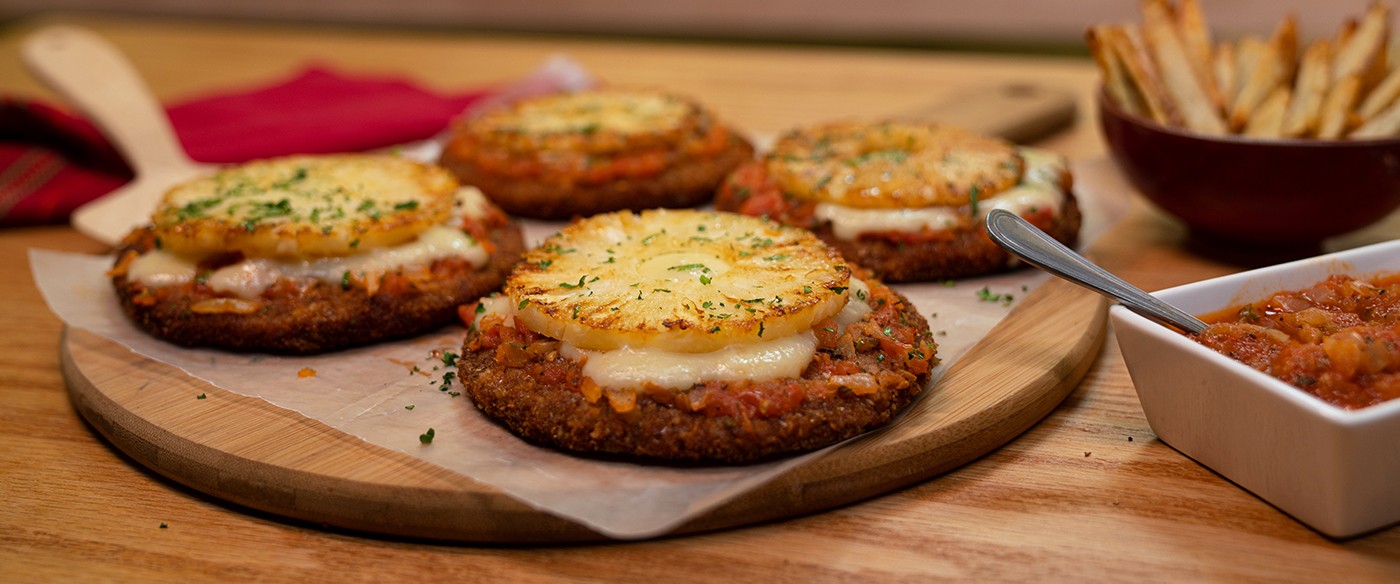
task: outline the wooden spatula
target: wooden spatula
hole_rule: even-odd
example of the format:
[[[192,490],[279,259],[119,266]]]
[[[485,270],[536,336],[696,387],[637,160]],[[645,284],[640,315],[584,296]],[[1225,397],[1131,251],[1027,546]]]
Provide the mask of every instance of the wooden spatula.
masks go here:
[[[1015,83],[996,86],[985,86],[953,94],[943,99],[901,114],[895,117],[915,120],[932,121],[959,126],[1019,143],[1029,142],[1060,130],[1076,118],[1076,103],[1071,92],[1025,83]]]
[[[22,48],[23,59],[33,73],[79,109],[101,128],[133,168],[137,179],[119,189],[76,210],[71,222],[78,231],[109,245],[114,245],[135,227],[145,224],[165,191],[173,185],[207,171],[211,167],[193,162],[183,150],[165,113],[129,62],[108,42],[92,32],[75,27],[59,26],[40,30],[24,40]]]

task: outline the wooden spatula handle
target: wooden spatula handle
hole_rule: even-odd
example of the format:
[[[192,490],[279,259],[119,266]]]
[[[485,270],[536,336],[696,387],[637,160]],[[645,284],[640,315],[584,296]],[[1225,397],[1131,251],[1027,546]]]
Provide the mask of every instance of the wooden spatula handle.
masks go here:
[[[988,86],[948,96],[944,99],[905,113],[898,117],[923,121],[930,121],[956,125],[1019,143],[1028,143],[1058,131],[1073,122],[1076,116],[1076,104],[1073,94],[1064,90],[1029,84],[1011,84],[998,86]]]
[[[68,26],[55,26],[38,31],[25,39],[22,49],[23,59],[31,71],[84,113],[102,129],[139,175],[151,170],[191,164],[166,115],[130,62],[106,40],[85,29]]]

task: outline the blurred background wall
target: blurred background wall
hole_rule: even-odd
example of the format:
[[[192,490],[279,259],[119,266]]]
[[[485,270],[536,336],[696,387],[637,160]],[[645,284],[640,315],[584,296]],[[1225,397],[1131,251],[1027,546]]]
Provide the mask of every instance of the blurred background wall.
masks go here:
[[[463,29],[491,31],[600,34],[895,46],[999,48],[1080,51],[1086,23],[1139,19],[1137,0],[532,0],[0,0],[0,20],[9,21],[47,12],[96,12],[126,15],[149,15]],[[1287,10],[1299,15],[1304,37],[1330,34],[1348,16],[1359,15],[1371,0],[1202,0],[1203,9],[1220,37],[1233,37],[1248,32],[1266,34]]]

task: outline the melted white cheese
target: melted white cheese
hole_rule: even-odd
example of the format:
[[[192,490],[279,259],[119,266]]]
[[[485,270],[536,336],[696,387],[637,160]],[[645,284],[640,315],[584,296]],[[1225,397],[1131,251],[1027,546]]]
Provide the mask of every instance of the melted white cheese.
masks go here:
[[[953,229],[960,225],[964,217],[957,209],[945,207],[876,209],[857,208],[829,203],[818,203],[815,210],[815,217],[818,221],[829,222],[836,238],[853,241],[863,234],[881,232],[919,233],[925,231],[943,231]],[[1025,215],[1040,209],[1049,209],[1058,215],[1067,197],[1060,187],[1060,178],[1068,171],[1062,158],[1049,152],[1023,147],[1021,153],[1027,166],[1021,184],[979,202],[977,220],[993,209],[1005,209],[1019,215]]]
[[[138,282],[152,288],[181,285],[191,282],[196,276],[197,268],[195,262],[164,250],[154,250],[139,256],[129,264],[126,277],[128,281]]]
[[[637,387],[646,382],[670,389],[684,389],[698,383],[714,381],[762,380],[799,376],[815,354],[817,341],[814,333],[808,331],[769,341],[734,345],[707,353],[683,353],[654,349],[633,349],[629,347],[608,351],[592,351],[579,349],[567,343],[561,343],[561,354],[568,358],[578,359],[587,356],[582,373],[600,386],[615,388]]]
[[[455,194],[455,204],[448,225],[460,225],[465,218],[479,218],[486,214],[490,205],[484,194],[476,186],[462,186]]]
[[[476,266],[484,265],[488,259],[487,251],[479,242],[459,230],[444,226],[435,226],[424,232],[414,241],[394,247],[375,249],[351,256],[318,258],[313,260],[285,261],[270,259],[249,259],[214,270],[206,282],[215,291],[230,293],[243,298],[255,298],[279,279],[313,279],[339,286],[348,273],[361,277],[370,277],[403,269],[429,265],[440,258],[461,257]],[[129,266],[127,278],[150,287],[158,287],[188,283],[196,276],[196,260],[160,250],[154,250],[136,258]]]
[[[600,386],[608,388],[634,388],[648,382],[670,389],[684,389],[699,383],[718,381],[765,380],[800,376],[815,355],[817,343],[815,334],[810,330],[784,337],[758,342],[731,345],[719,350],[703,353],[685,353],[653,349],[638,350],[628,347],[607,351],[584,350],[561,341],[560,354],[569,359],[585,359],[582,373]],[[868,304],[869,288],[865,282],[852,277],[850,300],[833,319],[841,329],[862,319],[874,309]],[[503,317],[506,324],[512,327],[514,307],[507,296],[493,296],[482,300],[478,319],[493,314]]]

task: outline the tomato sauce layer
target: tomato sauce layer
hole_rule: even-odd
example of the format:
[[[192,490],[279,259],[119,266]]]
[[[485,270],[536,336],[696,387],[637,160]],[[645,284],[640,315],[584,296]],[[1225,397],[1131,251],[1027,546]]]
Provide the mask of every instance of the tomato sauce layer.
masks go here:
[[[1400,397],[1400,275],[1392,275],[1369,282],[1338,274],[1303,290],[1281,292],[1263,300],[1202,317],[1211,326],[1194,338],[1202,344],[1286,382],[1329,403],[1347,409],[1358,409]]]

